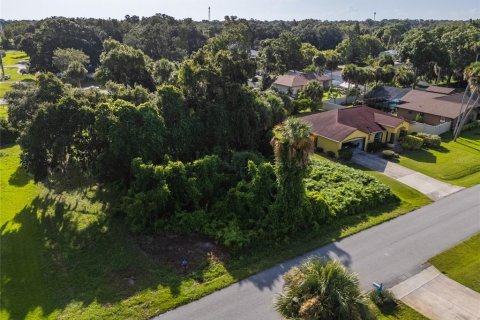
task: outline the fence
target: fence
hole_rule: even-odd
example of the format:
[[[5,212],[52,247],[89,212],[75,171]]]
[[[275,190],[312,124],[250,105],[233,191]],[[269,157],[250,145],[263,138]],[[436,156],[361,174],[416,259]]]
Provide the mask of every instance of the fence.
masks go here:
[[[451,126],[451,122],[446,122],[435,126],[426,124],[424,123],[414,122],[410,124],[410,132],[418,132],[430,134],[440,135],[450,130]]]

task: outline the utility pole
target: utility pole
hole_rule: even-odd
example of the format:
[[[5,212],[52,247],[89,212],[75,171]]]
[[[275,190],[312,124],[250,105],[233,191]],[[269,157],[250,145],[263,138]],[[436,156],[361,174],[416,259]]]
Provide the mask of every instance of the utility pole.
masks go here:
[[[208,21],[212,20],[211,19],[211,9],[209,5],[208,10]]]

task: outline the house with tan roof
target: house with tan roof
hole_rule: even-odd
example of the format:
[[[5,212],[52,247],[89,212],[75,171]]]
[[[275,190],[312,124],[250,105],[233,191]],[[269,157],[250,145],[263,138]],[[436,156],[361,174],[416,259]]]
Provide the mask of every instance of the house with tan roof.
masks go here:
[[[419,90],[415,89],[410,91],[401,98],[401,103],[397,105],[397,114],[402,117],[410,121],[415,121],[420,115],[423,119],[422,122],[432,126],[436,126],[448,122],[450,122],[453,128],[461,112],[463,94],[455,93],[454,90],[455,89],[435,86],[431,86],[424,90]],[[478,118],[478,105],[477,108],[471,115],[472,119]]]
[[[399,137],[405,135],[409,129],[409,122],[404,119],[367,106],[358,106],[354,107],[333,110],[314,114],[300,118],[310,124],[314,142],[314,146],[321,149],[325,152],[331,151],[338,157],[339,150],[348,148],[367,151],[368,145],[376,141],[379,142],[393,144],[397,141]]]
[[[328,89],[330,86],[331,80],[329,76],[325,75],[319,75],[315,73],[306,73],[292,70],[285,74],[278,77],[271,86],[280,92],[296,96],[299,90],[301,90],[305,85],[311,81],[318,81],[322,84],[324,89]]]

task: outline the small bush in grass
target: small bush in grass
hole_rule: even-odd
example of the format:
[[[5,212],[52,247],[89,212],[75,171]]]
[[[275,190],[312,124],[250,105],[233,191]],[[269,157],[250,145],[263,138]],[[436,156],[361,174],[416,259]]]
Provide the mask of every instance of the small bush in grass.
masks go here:
[[[18,137],[19,134],[17,130],[12,127],[8,121],[4,120],[0,120],[0,146],[2,146],[14,143]]]
[[[383,154],[383,158],[390,160],[392,160],[398,158],[399,156],[398,154],[391,150],[385,150],[381,153]]]
[[[402,148],[410,150],[418,150],[423,146],[424,142],[425,141],[421,138],[416,136],[411,135],[406,135],[401,143]]]
[[[331,158],[335,158],[336,157],[335,152],[331,151],[327,151],[327,156]]]
[[[343,149],[339,151],[339,157],[340,159],[345,161],[349,161],[351,160],[353,155],[353,151],[350,149]]]
[[[418,137],[424,140],[423,146],[428,148],[433,147],[439,147],[441,144],[441,137],[438,135],[429,134],[425,133],[418,133],[417,136]]]
[[[474,120],[473,122],[466,124],[463,126],[462,131],[473,130],[471,129],[479,128],[480,126],[480,120]]]
[[[393,306],[397,305],[396,299],[395,298],[392,292],[388,290],[383,290],[380,292],[377,290],[372,290],[369,295],[372,302],[379,307],[386,306]]]

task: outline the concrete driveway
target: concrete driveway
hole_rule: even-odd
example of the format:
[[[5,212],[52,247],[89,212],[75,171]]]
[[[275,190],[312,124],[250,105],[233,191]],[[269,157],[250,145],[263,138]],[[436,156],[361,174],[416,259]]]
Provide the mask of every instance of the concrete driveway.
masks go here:
[[[456,186],[440,181],[428,176],[379,157],[362,151],[356,151],[352,159],[352,161],[371,170],[380,172],[419,191],[435,201],[463,189],[462,187]]]
[[[447,277],[440,272],[435,267],[431,266],[405,281],[397,285],[391,289],[397,298],[427,317],[432,320],[452,320],[456,319],[473,320],[480,320],[480,294],[458,283]]]

